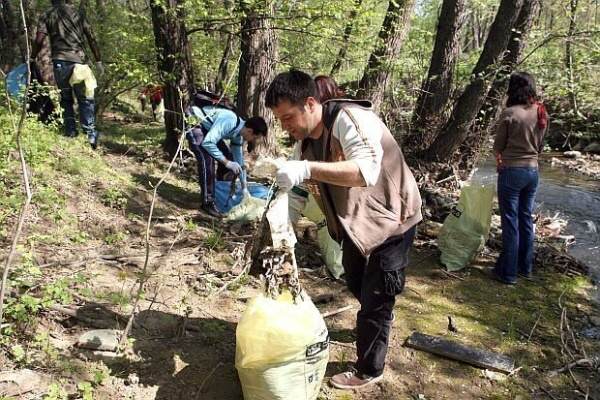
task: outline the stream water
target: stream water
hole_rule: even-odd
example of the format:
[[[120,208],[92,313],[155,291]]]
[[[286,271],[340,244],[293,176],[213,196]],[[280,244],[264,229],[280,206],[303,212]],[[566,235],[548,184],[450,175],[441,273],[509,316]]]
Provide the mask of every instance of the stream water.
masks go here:
[[[536,206],[546,213],[553,215],[558,212],[562,218],[568,220],[568,224],[563,234],[575,236],[575,243],[569,247],[569,253],[587,265],[590,269],[590,274],[596,282],[600,282],[600,181],[584,177],[576,173],[560,167],[551,167],[549,163],[542,162],[540,166],[540,182],[536,198]],[[496,184],[497,175],[494,160],[488,158],[478,169],[472,178],[473,182],[484,184]]]

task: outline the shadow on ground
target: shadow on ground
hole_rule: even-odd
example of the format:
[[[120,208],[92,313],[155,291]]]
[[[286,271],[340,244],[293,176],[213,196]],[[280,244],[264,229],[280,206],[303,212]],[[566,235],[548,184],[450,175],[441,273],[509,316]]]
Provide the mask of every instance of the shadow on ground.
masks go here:
[[[139,386],[157,387],[156,400],[200,399],[207,400],[242,399],[241,389],[234,365],[235,343],[235,324],[228,321],[212,318],[184,318],[178,315],[154,310],[140,312],[136,317],[136,322],[130,336],[133,342],[133,350],[139,361],[132,361],[124,357],[110,357],[98,356],[111,370],[112,375],[125,378],[133,374],[139,376]],[[77,313],[76,321],[77,325],[88,328],[104,328],[121,329],[125,326],[127,317],[109,310],[103,304],[91,303],[80,308]]]
[[[159,186],[157,193],[160,199],[182,209],[189,210],[198,210],[200,206],[200,196],[195,192],[191,192],[185,189],[165,181]],[[159,182],[160,178],[158,177],[145,174],[132,174],[133,178],[136,183],[151,191],[154,190],[155,185]]]

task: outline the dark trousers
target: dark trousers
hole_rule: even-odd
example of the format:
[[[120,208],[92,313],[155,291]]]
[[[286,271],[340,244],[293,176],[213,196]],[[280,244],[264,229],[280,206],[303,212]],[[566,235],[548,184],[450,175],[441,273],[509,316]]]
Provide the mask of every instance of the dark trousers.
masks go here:
[[[533,268],[533,253],[534,235],[533,220],[532,216],[539,177],[537,168],[517,167],[505,167],[500,170],[498,177],[498,197],[501,219],[503,249],[496,265],[496,273],[507,281],[514,282],[517,278],[517,273],[530,274]]]
[[[216,160],[200,145],[204,139],[204,134],[201,128],[194,128],[187,133],[188,143],[197,160],[198,168],[198,180],[201,191],[202,202],[202,206],[207,206],[214,203],[214,194],[217,175],[223,175],[222,169],[226,168],[219,163],[218,169],[214,167]],[[217,142],[217,146],[226,158],[230,160],[233,158],[230,150],[223,140]]]
[[[349,239],[345,239],[343,243],[343,255],[342,262],[344,267],[347,286],[360,303],[361,307],[357,314],[357,360],[356,367],[359,373],[374,377],[381,375],[384,369],[392,320],[392,313],[395,302],[395,296],[401,293],[404,287],[405,280],[404,269],[408,263],[408,253],[413,242],[416,230],[416,226],[408,230],[405,235],[390,237],[366,259]]]
[[[76,63],[67,61],[53,60],[54,75],[57,85],[60,90],[60,100],[63,116],[65,135],[70,137],[77,136],[77,130],[74,109],[74,98],[76,98],[79,106],[79,119],[82,128],[87,135],[90,142],[96,142],[98,134],[95,128],[95,105],[94,98],[87,98],[85,95],[85,87],[83,83],[78,84],[71,87],[69,81],[74,67]]]

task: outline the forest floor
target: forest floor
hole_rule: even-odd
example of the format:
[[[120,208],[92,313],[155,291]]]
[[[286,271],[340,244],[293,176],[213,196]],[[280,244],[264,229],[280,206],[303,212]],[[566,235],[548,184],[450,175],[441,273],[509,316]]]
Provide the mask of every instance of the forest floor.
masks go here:
[[[199,197],[194,175],[175,170],[159,188],[150,235],[150,273],[126,349],[120,353],[85,350],[75,345],[82,334],[97,328],[123,330],[131,312],[144,260],[146,223],[154,186],[168,167],[159,150],[163,130],[156,124],[119,121],[105,122],[99,150],[91,152],[83,138],[67,139],[32,122],[27,127],[38,132],[27,139],[35,192],[33,204],[9,280],[11,287],[0,343],[0,399],[201,399],[228,400],[243,399],[234,363],[236,326],[249,300],[259,293],[262,284],[256,277],[244,276],[219,294],[218,289],[238,275],[231,253],[252,236],[251,226],[219,222],[199,212]],[[586,277],[561,274],[550,268],[536,271],[536,280],[506,286],[489,279],[486,274],[495,260],[485,255],[461,272],[447,274],[439,267],[437,251],[424,245],[414,248],[405,291],[397,300],[384,380],[364,390],[349,393],[332,389],[327,382],[332,375],[349,367],[355,356],[355,315],[358,305],[342,283],[328,276],[318,257],[316,244],[306,236],[297,248],[301,284],[311,297],[333,293],[333,300],[317,305],[323,313],[351,304],[355,309],[325,318],[332,341],[329,364],[319,399],[600,399],[600,374],[597,367],[578,366],[556,374],[550,373],[572,361],[600,355],[600,340],[587,333],[600,331],[600,309],[592,300],[593,283]],[[518,368],[511,376],[484,370],[402,346],[413,331],[440,336],[513,357]],[[21,198],[17,162],[13,154],[0,176],[0,261],[7,256]],[[29,377],[20,390],[5,377],[10,373],[12,378]],[[448,316],[452,317],[458,332],[448,331]]]

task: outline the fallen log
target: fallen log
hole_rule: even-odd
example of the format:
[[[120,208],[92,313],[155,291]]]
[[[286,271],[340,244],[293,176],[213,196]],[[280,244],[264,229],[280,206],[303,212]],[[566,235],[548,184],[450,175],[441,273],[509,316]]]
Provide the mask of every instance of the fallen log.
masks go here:
[[[470,364],[478,367],[505,373],[511,373],[514,368],[514,360],[506,356],[485,350],[478,349],[438,337],[428,335],[417,332],[415,332],[406,340],[405,346],[428,352],[440,356]]]

